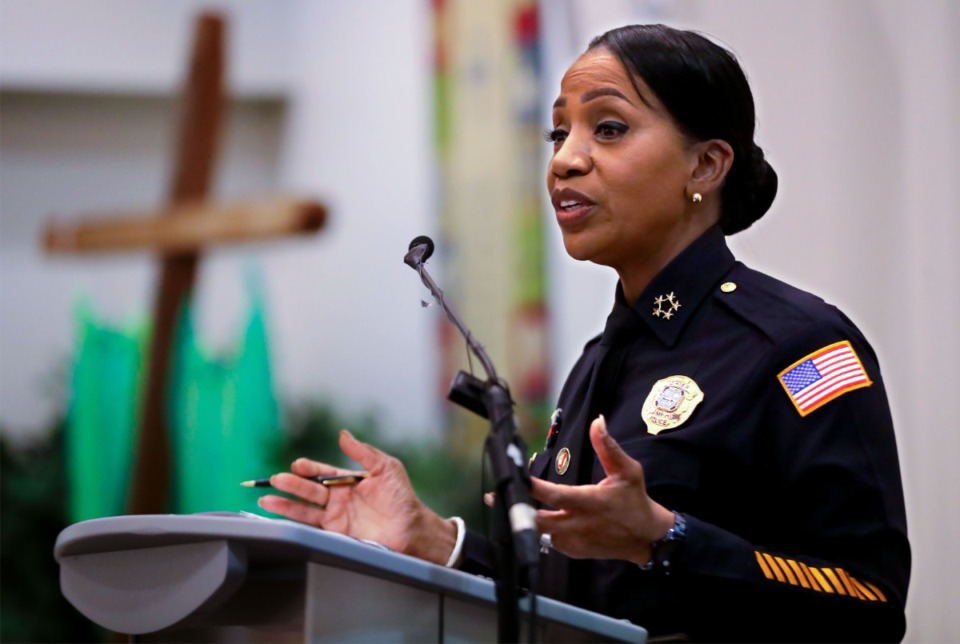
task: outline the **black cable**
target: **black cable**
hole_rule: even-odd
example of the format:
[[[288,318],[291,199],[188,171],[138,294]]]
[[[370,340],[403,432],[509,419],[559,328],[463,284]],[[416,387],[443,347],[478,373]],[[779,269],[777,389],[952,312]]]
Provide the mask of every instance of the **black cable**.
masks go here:
[[[531,644],[535,644],[537,632],[537,596],[536,589],[539,584],[539,566],[530,566],[528,570],[528,581],[530,588],[529,615],[529,634],[528,639]]]

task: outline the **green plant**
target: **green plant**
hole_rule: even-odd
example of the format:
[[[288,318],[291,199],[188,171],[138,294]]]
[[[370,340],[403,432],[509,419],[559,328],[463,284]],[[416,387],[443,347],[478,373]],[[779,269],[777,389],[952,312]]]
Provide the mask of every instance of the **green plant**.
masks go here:
[[[62,595],[59,588],[59,570],[52,553],[57,536],[69,524],[65,491],[66,480],[63,444],[63,421],[59,418],[42,438],[28,445],[14,448],[6,438],[6,434],[0,430],[0,508],[2,512],[2,529],[0,539],[0,638],[6,642],[88,642],[103,641],[105,633],[77,612]]]

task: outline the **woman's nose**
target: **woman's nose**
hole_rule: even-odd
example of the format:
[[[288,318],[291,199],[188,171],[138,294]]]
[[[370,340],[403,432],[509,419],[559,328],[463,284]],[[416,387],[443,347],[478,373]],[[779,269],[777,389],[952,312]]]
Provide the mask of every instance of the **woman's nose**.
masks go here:
[[[588,173],[592,165],[589,143],[570,134],[561,144],[554,154],[550,162],[550,170],[553,175],[560,178]]]

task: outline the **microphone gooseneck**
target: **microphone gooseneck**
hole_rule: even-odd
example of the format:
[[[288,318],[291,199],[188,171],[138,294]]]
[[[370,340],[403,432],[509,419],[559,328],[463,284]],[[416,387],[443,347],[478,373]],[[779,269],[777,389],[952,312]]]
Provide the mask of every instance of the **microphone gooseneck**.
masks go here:
[[[408,253],[404,257],[404,262],[418,272],[422,281],[431,293],[447,317],[456,327],[465,338],[470,350],[480,361],[490,381],[500,382],[495,369],[483,346],[474,339],[472,334],[445,301],[443,292],[426,271],[423,265],[434,252],[435,245],[432,239],[426,236],[418,236],[410,242]]]
[[[530,498],[530,479],[525,462],[526,447],[517,432],[513,401],[507,384],[498,377],[493,364],[482,345],[473,338],[472,334],[447,304],[441,291],[424,267],[424,262],[434,253],[434,243],[428,236],[418,236],[411,243],[403,261],[415,270],[449,319],[464,337],[470,350],[481,362],[488,378],[484,383],[471,374],[460,372],[455,380],[449,399],[490,420],[491,430],[485,442],[485,449],[496,486],[495,515],[491,530],[500,577],[496,583],[499,641],[518,642],[519,624],[519,574],[522,570],[527,575],[531,604],[531,642],[536,618],[534,589],[538,587],[539,541],[536,526],[536,512]]]

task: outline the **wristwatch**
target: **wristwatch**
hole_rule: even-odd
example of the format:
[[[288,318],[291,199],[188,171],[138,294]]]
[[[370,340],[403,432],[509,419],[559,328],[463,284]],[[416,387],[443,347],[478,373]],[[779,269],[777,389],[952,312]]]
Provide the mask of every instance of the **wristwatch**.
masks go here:
[[[656,568],[668,575],[671,573],[671,566],[677,553],[677,549],[686,537],[686,520],[684,515],[674,511],[674,524],[662,538],[652,543],[652,553],[650,561],[639,566],[641,570],[648,571]]]

